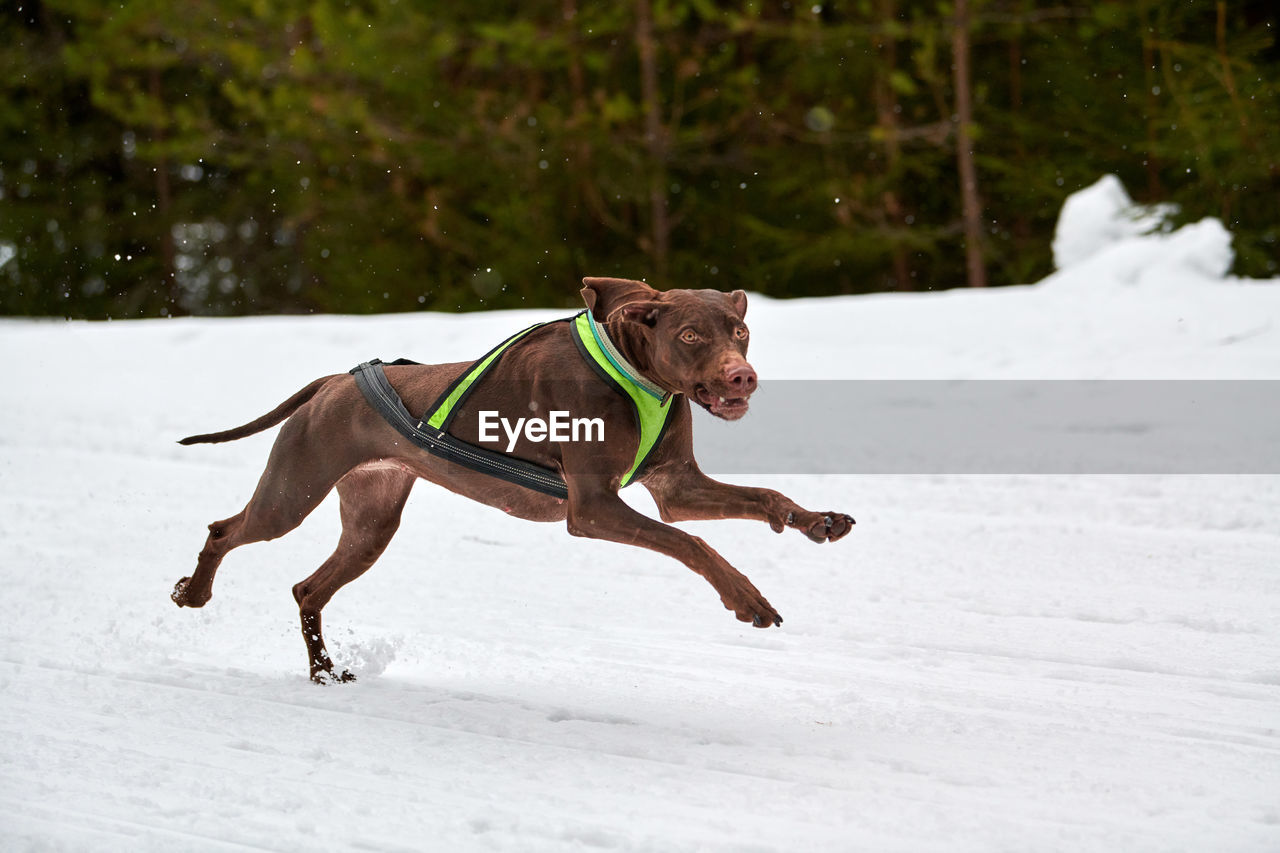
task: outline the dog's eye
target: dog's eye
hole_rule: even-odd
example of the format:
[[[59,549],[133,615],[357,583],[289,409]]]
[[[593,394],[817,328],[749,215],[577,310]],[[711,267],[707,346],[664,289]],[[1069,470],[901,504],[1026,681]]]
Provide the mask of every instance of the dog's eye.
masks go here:
[[[700,339],[697,333],[692,330],[686,330],[681,334],[680,338],[683,342],[691,344],[697,343]]]
[[[746,340],[748,336],[748,329],[744,326],[740,326],[735,329],[734,334],[735,338],[739,340]]]

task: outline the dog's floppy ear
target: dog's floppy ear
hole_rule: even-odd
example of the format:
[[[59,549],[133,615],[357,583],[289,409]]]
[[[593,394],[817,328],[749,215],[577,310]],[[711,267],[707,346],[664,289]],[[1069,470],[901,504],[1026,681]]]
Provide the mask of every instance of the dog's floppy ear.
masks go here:
[[[637,322],[652,328],[656,323],[663,304],[659,300],[650,299],[628,303],[618,308],[609,315],[609,320],[615,320],[620,319],[633,322]]]
[[[744,290],[736,290],[729,294],[732,306],[740,319],[744,318],[747,308],[747,296]]]
[[[644,282],[626,279],[589,277],[583,279],[584,286],[581,293],[587,308],[598,322],[604,322],[619,308],[627,303],[647,300],[657,296],[658,292]]]

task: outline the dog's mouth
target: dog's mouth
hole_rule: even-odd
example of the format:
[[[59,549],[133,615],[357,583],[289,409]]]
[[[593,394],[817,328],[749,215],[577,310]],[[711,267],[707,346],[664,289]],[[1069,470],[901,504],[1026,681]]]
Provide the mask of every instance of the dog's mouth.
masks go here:
[[[696,402],[713,415],[730,421],[739,419],[745,415],[749,407],[749,400],[748,396],[728,397],[717,394],[709,390],[706,386],[700,384],[695,387],[694,396]]]

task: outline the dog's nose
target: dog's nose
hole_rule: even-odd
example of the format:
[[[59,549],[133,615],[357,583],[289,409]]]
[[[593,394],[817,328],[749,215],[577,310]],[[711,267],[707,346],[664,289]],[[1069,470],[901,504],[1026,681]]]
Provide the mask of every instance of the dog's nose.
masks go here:
[[[725,374],[726,381],[735,391],[745,396],[750,394],[755,390],[757,383],[757,375],[750,365],[743,362],[728,369]]]

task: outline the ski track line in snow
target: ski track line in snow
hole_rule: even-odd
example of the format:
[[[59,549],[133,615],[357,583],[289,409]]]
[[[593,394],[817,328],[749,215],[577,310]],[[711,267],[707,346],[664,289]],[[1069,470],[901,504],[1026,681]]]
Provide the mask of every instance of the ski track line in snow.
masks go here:
[[[760,774],[745,773],[741,769],[725,766],[707,766],[700,768],[691,768],[695,772],[705,778],[703,782],[714,784],[716,778],[727,775],[731,777],[748,776],[755,777]],[[350,792],[350,785],[370,781],[373,777],[367,777],[363,780],[352,774],[352,767],[343,768],[342,776],[346,779],[347,785],[339,785],[335,782],[321,782],[322,787],[333,789],[339,792]],[[509,747],[513,743],[519,740],[508,737],[498,738],[481,734],[485,739],[503,748]],[[218,767],[213,763],[207,761],[191,762],[185,759],[182,763],[193,763],[204,770],[225,769]],[[533,763],[538,766],[544,766],[549,763],[547,756],[532,756]],[[422,723],[409,723],[398,718],[389,718],[398,724],[422,727]],[[622,774],[621,779],[635,771],[623,766],[618,768],[618,772]],[[362,720],[377,719],[378,715],[365,713],[361,715]],[[542,747],[563,748],[563,745],[550,745],[537,742],[536,746]],[[640,758],[645,761],[653,761],[652,758],[641,756],[623,756],[628,759]],[[412,780],[400,779],[399,785],[413,785]],[[237,710],[245,713],[252,713],[252,706]],[[327,753],[322,755],[313,756],[328,761],[330,757]],[[232,744],[231,749],[243,749],[243,744]],[[317,709],[310,706],[299,706],[311,712]],[[806,790],[814,790],[814,785],[805,783]],[[764,777],[771,782],[778,781],[771,777]],[[572,752],[581,752],[580,748],[572,748]],[[335,710],[331,708],[326,708],[322,711],[329,712]],[[142,686],[148,686],[149,682],[141,681]],[[458,734],[457,730],[451,730],[450,734]],[[474,731],[465,733],[474,736]],[[156,758],[164,758],[162,753]],[[105,677],[91,674],[94,677]],[[432,725],[430,728],[439,728]]]
[[[249,850],[272,851],[280,848],[224,839],[218,834],[204,834],[118,816],[110,816],[64,807],[51,807],[34,802],[0,796],[0,805],[6,813],[6,820],[11,822],[5,829],[15,842],[28,844],[34,849],[75,849],[80,845],[98,848],[103,835],[113,836],[136,844],[146,835],[155,835],[169,843],[184,842],[198,842],[200,848],[214,850]],[[65,833],[69,826],[74,826],[78,832],[94,836],[92,843],[89,838],[71,839],[66,845],[52,844],[44,840],[47,836]]]
[[[183,684],[162,677],[148,678],[121,673],[105,674],[99,671],[56,666],[44,663],[35,665],[39,669],[72,674],[113,684],[130,683],[152,689],[188,691],[243,702],[305,710],[308,714],[335,715],[341,718],[358,717],[362,720],[376,720],[420,729],[436,730],[504,744],[517,743],[536,748],[608,756],[626,761],[652,762],[664,765],[683,766],[688,762],[592,746],[588,747],[525,736],[498,734],[477,729],[413,719],[409,715],[439,704],[481,702],[508,707],[552,723],[572,721],[606,725],[640,725],[606,715],[581,714],[559,710],[541,710],[525,703],[464,693],[424,700],[415,696],[414,710],[396,714],[363,706],[359,708],[343,708],[292,699],[275,698]],[[724,774],[776,782],[804,783],[837,791],[850,790],[844,787],[744,769],[702,767],[701,771],[715,775]],[[188,763],[201,767],[214,767],[207,762],[185,759]],[[6,660],[0,662],[21,670],[25,665]]]
[[[897,758],[870,756],[871,764],[885,767],[895,775],[930,777],[932,772],[925,766],[913,766],[913,762]],[[344,791],[349,790],[349,786],[362,782],[359,777],[352,774],[353,768],[349,766],[342,769],[347,785],[341,785],[328,781],[319,782],[322,787]],[[713,781],[717,774],[729,772],[739,776],[742,771],[735,769],[731,771],[722,766],[708,766],[698,770],[703,775],[711,774],[706,781]],[[421,727],[423,723],[409,722],[396,717],[385,717],[375,713],[370,713],[367,708],[360,716],[365,719],[388,719],[398,724]],[[320,710],[326,714],[338,709],[340,716],[349,713],[342,709],[324,708],[320,709],[308,704],[296,706],[310,712]],[[501,746],[509,745],[508,741],[520,741],[509,737],[500,738],[484,735],[486,739]],[[117,678],[117,685],[119,680],[134,681],[141,687],[153,687],[155,683],[145,679]],[[223,769],[208,761],[192,762],[203,769]],[[109,680],[113,677],[90,673],[78,672],[74,674]],[[241,713],[252,715],[254,706],[250,705],[236,709]],[[548,760],[540,755],[533,758],[535,764],[545,764]],[[919,796],[910,790],[898,792],[902,797]],[[328,753],[318,753],[314,756],[326,761],[330,759]],[[182,689],[202,693],[211,692],[195,688],[183,687]],[[228,692],[222,698],[242,699],[244,696],[233,696]],[[231,744],[230,749],[243,749],[243,744]],[[295,705],[295,703],[280,703],[276,700],[266,700],[273,704],[284,704]],[[402,779],[401,784],[413,784],[407,779]],[[967,786],[972,783],[962,781],[955,783]],[[547,747],[546,743],[537,743],[536,746]],[[450,730],[450,734],[458,734],[457,730]],[[618,768],[622,772],[626,773],[626,768]],[[428,728],[440,728],[437,726],[428,726]],[[1068,824],[1076,821],[1063,821]],[[1082,826],[1088,822],[1081,821]],[[259,702],[261,697],[255,697]],[[811,784],[805,787],[811,789]]]

